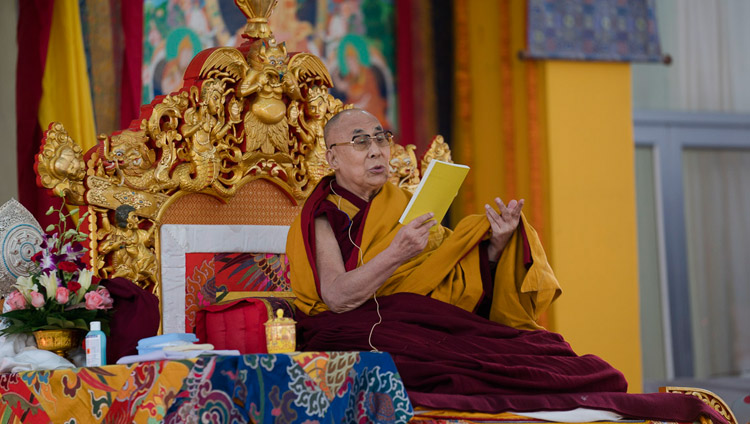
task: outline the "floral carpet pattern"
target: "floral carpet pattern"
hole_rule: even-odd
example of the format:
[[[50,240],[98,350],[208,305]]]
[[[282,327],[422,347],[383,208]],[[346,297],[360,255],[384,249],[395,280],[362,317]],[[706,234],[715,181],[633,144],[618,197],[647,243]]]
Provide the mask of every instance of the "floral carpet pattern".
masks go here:
[[[168,410],[164,423],[203,422],[230,423],[328,423],[407,423],[413,412],[404,387],[389,355],[383,353],[361,352],[308,352],[290,355],[249,355],[221,358],[213,357],[200,359],[196,363],[176,399]]]
[[[94,422],[111,423],[245,423],[249,422],[264,423],[406,423],[413,417],[413,411],[402,382],[389,354],[370,352],[303,352],[293,354],[225,356],[209,356],[183,361],[159,361],[76,369],[0,374],[0,423],[64,423],[69,424]]]

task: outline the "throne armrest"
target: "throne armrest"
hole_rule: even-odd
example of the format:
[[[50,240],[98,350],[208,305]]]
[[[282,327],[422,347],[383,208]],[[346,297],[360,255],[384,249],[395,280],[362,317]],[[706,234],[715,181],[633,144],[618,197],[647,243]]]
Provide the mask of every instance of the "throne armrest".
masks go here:
[[[719,413],[721,415],[731,424],[739,424],[734,414],[727,404],[716,394],[708,390],[699,388],[683,387],[666,386],[658,388],[661,393],[676,393],[685,394],[697,397]],[[705,420],[709,422],[712,420]],[[704,421],[702,418],[702,424]]]

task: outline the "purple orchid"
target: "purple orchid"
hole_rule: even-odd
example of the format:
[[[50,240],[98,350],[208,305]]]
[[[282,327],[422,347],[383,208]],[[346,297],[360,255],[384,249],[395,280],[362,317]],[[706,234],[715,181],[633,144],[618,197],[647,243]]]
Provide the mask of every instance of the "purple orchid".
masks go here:
[[[69,242],[62,246],[63,256],[63,261],[77,262],[83,257],[85,252],[84,248],[82,244],[77,242],[71,243]]]
[[[40,243],[40,248],[46,252],[52,253],[57,251],[58,237],[58,233],[51,234],[53,235],[45,234],[43,236],[43,240],[41,244]]]
[[[57,255],[51,255],[48,250],[44,250],[39,264],[42,272],[47,273],[52,272],[56,270],[56,263],[58,262],[55,257]]]

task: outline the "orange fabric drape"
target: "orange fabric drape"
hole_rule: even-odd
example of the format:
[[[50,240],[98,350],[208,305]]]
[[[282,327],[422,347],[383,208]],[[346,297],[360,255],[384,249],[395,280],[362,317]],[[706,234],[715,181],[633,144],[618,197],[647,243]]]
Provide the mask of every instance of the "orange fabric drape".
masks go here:
[[[454,4],[455,66],[455,73],[454,94],[455,104],[452,146],[454,161],[468,166],[473,169],[474,165],[473,157],[474,153],[473,136],[471,123],[472,119],[472,110],[471,106],[472,90],[469,59],[470,59],[469,42],[468,0],[456,0]],[[471,208],[466,205],[473,205],[475,197],[476,172],[470,172],[467,176],[457,198],[453,205],[451,218],[453,224]]]
[[[455,100],[453,148],[455,161],[470,166],[471,170],[459,194],[459,200],[454,204],[451,216],[454,224],[462,217],[472,213],[481,213],[484,204],[491,203],[496,196],[507,202],[512,199],[525,198],[524,210],[546,246],[550,243],[549,224],[549,198],[547,186],[547,150],[545,141],[543,88],[540,83],[538,62],[519,59],[518,52],[524,51],[526,42],[526,1],[507,1],[495,2],[456,0],[454,4],[455,68]]]
[[[455,65],[455,106],[453,144],[454,160],[472,167],[453,210],[454,222],[467,214],[481,212],[483,205],[499,195],[506,203],[509,199],[526,198],[525,211],[537,229],[543,242],[548,236],[547,195],[545,191],[546,151],[544,138],[542,89],[538,82],[538,63],[520,60],[517,53],[525,48],[526,2],[475,2],[467,0],[458,0],[454,3]]]

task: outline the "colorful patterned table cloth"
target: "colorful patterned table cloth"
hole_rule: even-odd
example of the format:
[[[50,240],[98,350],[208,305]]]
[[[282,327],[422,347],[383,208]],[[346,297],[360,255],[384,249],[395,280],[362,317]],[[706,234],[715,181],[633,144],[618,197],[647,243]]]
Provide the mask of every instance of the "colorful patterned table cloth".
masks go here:
[[[160,361],[77,369],[0,374],[0,423],[28,422],[33,423],[159,423],[207,422],[220,423],[351,423],[356,422],[407,423],[414,413],[391,357],[386,353],[364,352],[303,352],[292,354],[267,354],[200,358],[182,361]]]

